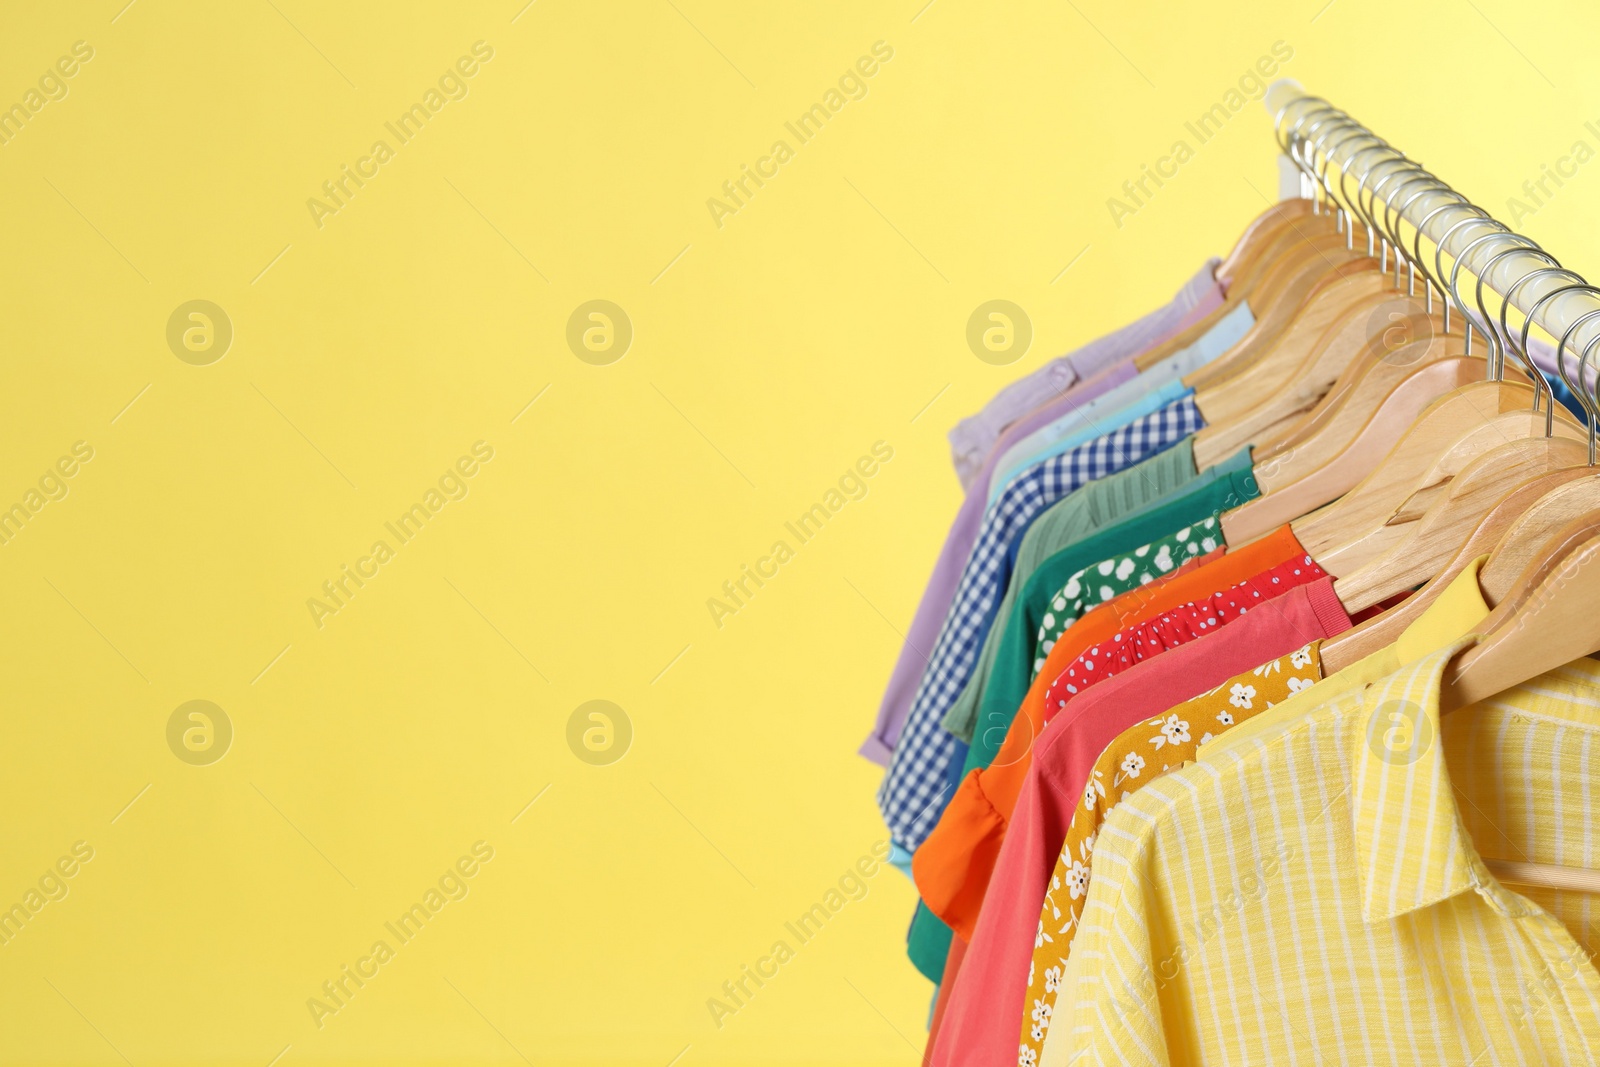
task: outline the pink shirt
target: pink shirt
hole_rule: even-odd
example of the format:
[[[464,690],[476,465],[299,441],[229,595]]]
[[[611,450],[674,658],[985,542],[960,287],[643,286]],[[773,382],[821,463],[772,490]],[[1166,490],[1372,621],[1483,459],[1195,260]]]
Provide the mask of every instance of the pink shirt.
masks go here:
[[[1352,624],[1333,591],[1333,578],[1324,577],[1265,603],[1211,634],[1137,664],[1074,698],[1041,734],[975,928],[947,1004],[930,1062],[937,1067],[999,1067],[1016,1063],[1018,1021],[1022,1017],[1041,905],[1073,812],[1082,797],[1090,770],[1104,748],[1126,729],[1208,689],[1316,639],[1334,636]]]

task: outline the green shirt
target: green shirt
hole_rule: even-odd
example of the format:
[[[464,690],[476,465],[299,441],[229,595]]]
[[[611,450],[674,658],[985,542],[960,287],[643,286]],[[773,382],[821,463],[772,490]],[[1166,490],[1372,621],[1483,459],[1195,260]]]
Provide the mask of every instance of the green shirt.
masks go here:
[[[1109,560],[1113,573],[1089,591],[1097,598],[1101,588],[1110,586],[1113,595],[1138,586],[1138,581],[1114,581],[1117,566],[1140,547],[1156,545],[1180,530],[1208,520],[1259,495],[1247,448],[1172,495],[1046,560],[1027,582],[1008,619],[975,722],[983,725],[974,731],[966,763],[967,768],[986,767],[992,761],[1033,680],[1037,639],[1046,615],[1055,615],[1057,637],[1073,615],[1068,611],[1052,611],[1053,604],[1074,576],[1096,569]],[[1185,539],[1183,551],[1190,554]]]
[[[1199,523],[1259,496],[1247,448],[1182,487],[1048,558],[1033,572],[1007,614],[999,617],[1005,624],[979,704],[978,721],[985,725],[973,738],[963,774],[992,762],[1034,677],[1033,656],[1040,627],[1053,601],[1073,576],[1097,568],[1103,562],[1127,555],[1183,528]],[[953,933],[920,899],[908,934],[907,955],[922,974],[940,982]],[[967,736],[973,736],[973,723],[967,724]]]
[[[1050,557],[1195,481],[1198,477],[1194,464],[1191,438],[1124,470],[1090,482],[1048,508],[1024,533],[1004,597],[985,640],[970,680],[943,720],[945,728],[966,742],[969,738],[999,644],[1003,622],[1011,616],[1015,601],[1031,575]]]

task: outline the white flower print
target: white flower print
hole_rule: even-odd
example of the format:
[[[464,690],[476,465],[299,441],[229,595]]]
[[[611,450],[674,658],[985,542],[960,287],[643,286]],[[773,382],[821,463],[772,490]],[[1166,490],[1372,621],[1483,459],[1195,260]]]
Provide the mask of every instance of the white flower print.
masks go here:
[[[1213,739],[1213,735],[1208,730],[1199,740],[1198,744],[1202,746],[1207,744]]]
[[[1060,987],[1063,967],[1058,966],[1045,969],[1044,976],[1044,987],[1047,993],[1056,993]],[[1032,983],[1032,971],[1030,967],[1030,987]]]
[[[1266,677],[1277,672],[1283,668],[1280,660],[1275,660],[1255,668],[1252,672],[1255,676],[1262,677]]]
[[[1234,725],[1235,721],[1233,714],[1225,709],[1217,713],[1216,720],[1225,727]]]
[[[1035,965],[1034,961],[1030,961],[1030,965],[1028,982],[1028,986],[1031,988],[1034,982],[1035,974]]]
[[[1164,744],[1175,744],[1190,741],[1189,724],[1181,719],[1174,713],[1167,716],[1160,729],[1160,736],[1150,739],[1159,750]]]
[[[1047,1003],[1042,999],[1035,999],[1031,1014],[1031,1018],[1042,1025],[1047,1027],[1053,1010],[1053,1005]]]
[[[1306,678],[1295,678],[1291,677],[1287,681],[1288,688],[1291,694],[1300,692],[1313,686],[1316,682],[1312,679]]]
[[[1035,1067],[1037,1062],[1032,1050],[1023,1046],[1018,1046],[1025,1051],[1019,1055],[1019,1067]],[[1030,1035],[1036,1043],[1042,1043],[1044,1036],[1044,1029],[1035,1022],[1030,1029]]]
[[[1256,695],[1256,688],[1242,683],[1235,683],[1230,690],[1229,703],[1240,708],[1249,709],[1253,707],[1253,701]]]
[[[1128,753],[1123,759],[1120,766],[1121,773],[1128,778],[1137,778],[1145,765],[1145,760],[1136,753]]]
[[[1296,668],[1304,668],[1310,666],[1311,662],[1310,646],[1308,645],[1290,654],[1290,664]]]
[[[1090,878],[1090,869],[1075,859],[1065,873],[1065,880],[1070,898],[1074,900],[1086,895]]]
[[[1095,771],[1085,786],[1085,808],[1092,812],[1096,806],[1097,798],[1105,796],[1105,789],[1100,779],[1100,771]]]

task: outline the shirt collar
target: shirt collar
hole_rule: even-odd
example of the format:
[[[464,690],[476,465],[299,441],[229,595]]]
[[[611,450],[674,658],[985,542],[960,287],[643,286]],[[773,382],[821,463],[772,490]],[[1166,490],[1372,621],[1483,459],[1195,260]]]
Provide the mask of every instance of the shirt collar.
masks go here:
[[[1462,825],[1450,780],[1440,736],[1439,700],[1443,673],[1453,656],[1474,639],[1462,637],[1364,689],[1361,709],[1348,726],[1351,807],[1354,821],[1355,861],[1361,882],[1363,918],[1369,923],[1390,920],[1491,881]]]
[[[1360,709],[1348,725],[1350,790],[1355,847],[1354,861],[1360,878],[1363,917],[1368,923],[1391,920],[1474,888],[1505,904],[1509,898],[1487,870],[1460,817],[1440,735],[1440,698],[1444,673],[1454,656],[1479,638],[1473,634],[1455,640],[1364,689]],[[1501,709],[1557,718],[1595,721],[1600,693],[1600,663],[1581,659],[1488,701]]]

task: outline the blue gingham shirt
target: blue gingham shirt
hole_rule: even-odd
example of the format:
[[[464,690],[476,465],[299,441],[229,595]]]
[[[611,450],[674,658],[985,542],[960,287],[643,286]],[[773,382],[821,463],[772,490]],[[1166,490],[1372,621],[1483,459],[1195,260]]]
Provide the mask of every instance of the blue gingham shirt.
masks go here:
[[[1112,474],[1168,448],[1206,425],[1191,394],[1114,431],[1024,470],[1005,487],[985,516],[879,793],[878,802],[895,843],[914,851],[925,840],[941,816],[952,792],[949,783],[952,761],[960,758],[961,742],[941,725],[945,714],[968,682],[1008,581],[1011,564],[1010,546],[1046,508],[1087,482]]]

